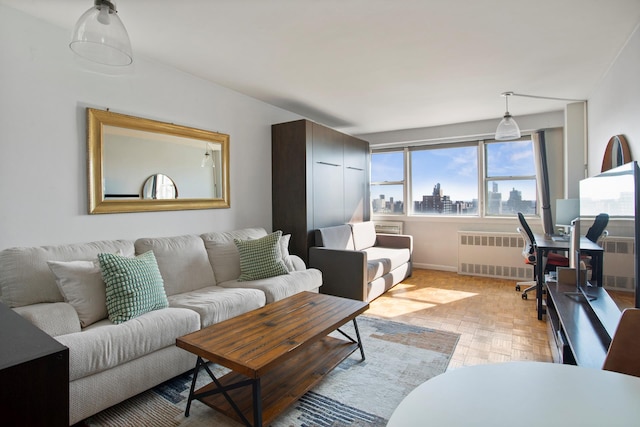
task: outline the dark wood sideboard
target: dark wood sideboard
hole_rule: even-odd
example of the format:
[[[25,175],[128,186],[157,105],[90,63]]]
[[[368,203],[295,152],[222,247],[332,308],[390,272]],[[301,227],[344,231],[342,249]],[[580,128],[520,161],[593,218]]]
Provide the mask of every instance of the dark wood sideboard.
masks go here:
[[[0,302],[0,418],[5,426],[69,426],[69,349],[64,346],[5,305]]]
[[[576,291],[576,286],[572,284],[546,282],[546,307],[549,335],[554,362],[577,365],[592,368],[601,369],[613,336],[621,316],[621,311],[603,287],[585,287],[585,293],[595,299],[589,300],[583,295],[573,295]]]

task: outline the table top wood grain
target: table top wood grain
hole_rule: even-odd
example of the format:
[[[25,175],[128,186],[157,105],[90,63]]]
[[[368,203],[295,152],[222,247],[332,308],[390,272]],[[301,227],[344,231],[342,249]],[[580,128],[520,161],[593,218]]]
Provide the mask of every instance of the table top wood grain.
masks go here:
[[[176,345],[209,361],[220,364],[250,378],[258,378],[305,348],[320,340],[341,326],[352,320],[368,308],[368,303],[344,298],[310,292],[302,292],[292,296],[181,337],[176,340]]]

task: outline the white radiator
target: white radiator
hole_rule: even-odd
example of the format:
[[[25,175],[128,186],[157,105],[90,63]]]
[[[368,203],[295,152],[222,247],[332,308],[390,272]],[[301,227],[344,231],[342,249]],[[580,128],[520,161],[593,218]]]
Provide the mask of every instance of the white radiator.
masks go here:
[[[458,231],[458,274],[493,277],[526,281],[533,280],[533,266],[526,264],[522,256],[523,238],[517,233],[479,232]],[[609,236],[601,243],[604,249],[603,272],[603,284],[605,288],[626,291],[632,291],[635,286],[634,272],[635,258],[634,238]]]
[[[458,231],[458,274],[493,277],[526,281],[533,280],[533,266],[526,264],[522,256],[523,240],[519,233],[481,232]]]
[[[403,234],[403,222],[395,221],[374,221],[376,233],[389,234]]]
[[[635,256],[634,239],[627,237],[607,236],[601,244],[604,250],[603,271],[603,287],[610,289],[628,291],[633,291],[635,284],[635,274],[634,270],[635,260]]]

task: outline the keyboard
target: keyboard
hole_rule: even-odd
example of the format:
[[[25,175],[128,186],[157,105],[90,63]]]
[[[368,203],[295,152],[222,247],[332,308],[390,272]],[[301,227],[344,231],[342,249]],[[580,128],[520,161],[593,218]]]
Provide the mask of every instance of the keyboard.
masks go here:
[[[559,242],[568,242],[569,240],[569,235],[553,235],[552,237],[552,241]]]

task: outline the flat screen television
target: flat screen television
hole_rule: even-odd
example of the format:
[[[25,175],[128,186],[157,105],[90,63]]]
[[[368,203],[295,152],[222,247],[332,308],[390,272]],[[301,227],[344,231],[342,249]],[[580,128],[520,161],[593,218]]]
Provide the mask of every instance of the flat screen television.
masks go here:
[[[640,225],[638,221],[640,210],[640,171],[638,163],[634,161],[594,176],[581,180],[579,186],[580,198],[580,222],[583,234],[599,213],[609,213],[609,227],[615,227],[617,236],[634,238],[634,249],[640,241]],[[640,308],[640,288],[639,284],[640,270],[640,262],[638,258],[638,252],[634,250],[634,266],[633,289],[635,293],[635,307]]]

